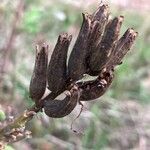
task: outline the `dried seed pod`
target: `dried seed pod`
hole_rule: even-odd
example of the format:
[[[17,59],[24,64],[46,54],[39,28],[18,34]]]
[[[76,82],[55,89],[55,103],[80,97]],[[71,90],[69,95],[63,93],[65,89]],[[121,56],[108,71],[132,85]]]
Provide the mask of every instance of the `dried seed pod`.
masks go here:
[[[70,55],[68,66],[68,77],[74,81],[80,78],[86,71],[86,64],[85,60],[87,53],[87,44],[88,38],[90,31],[91,20],[89,15],[87,14],[83,14],[83,21],[82,26],[79,33],[78,37],[72,51]]]
[[[31,98],[36,102],[38,102],[40,100],[44,93],[46,88],[47,69],[48,59],[48,45],[43,44],[40,48],[37,45],[36,52],[36,56],[34,69],[30,83],[29,91],[30,95]]]
[[[127,53],[129,51],[135,40],[135,37],[136,39],[138,33],[136,32],[131,28],[130,27],[118,41],[115,48],[114,47],[113,53],[110,60],[107,65],[106,67],[108,71],[109,70],[115,67],[115,66],[120,64],[123,58]]]
[[[92,53],[89,64],[90,68],[90,73],[88,74],[93,75],[98,75],[100,70],[102,70],[102,69],[106,64],[109,61],[113,47],[114,47],[116,42],[118,39],[119,33],[123,20],[123,16],[119,16],[121,17],[117,17],[110,21],[107,25],[105,29],[104,36],[103,36],[101,41],[97,47],[96,51]]]
[[[70,91],[65,91],[65,95],[66,95],[64,99],[62,100],[55,99],[53,100],[46,100],[44,106],[44,110],[46,115],[53,118],[60,118],[68,115],[69,114],[70,114],[77,104],[80,94],[79,90],[78,90],[77,86],[73,86]]]
[[[89,68],[89,64],[88,64],[91,54],[96,52],[96,48],[98,44],[101,40],[103,32],[104,32],[105,26],[108,20],[109,12],[108,5],[104,5],[100,6],[96,12],[92,15],[92,21],[90,33],[88,41],[87,51],[90,51],[88,52],[87,61],[87,68]]]
[[[91,29],[89,37],[88,42],[87,50],[89,51],[88,56],[94,51],[98,43],[101,39],[103,30],[103,27],[105,27],[103,24],[98,21],[94,21],[91,26]]]
[[[80,98],[80,101],[88,101],[96,99],[103,95],[107,90],[110,86],[113,80],[114,75],[113,74],[111,71],[110,72],[106,72],[102,73],[103,74],[96,79],[96,80],[83,83],[83,85],[79,87],[83,90],[82,91]]]
[[[104,32],[105,26],[108,20],[109,14],[109,12],[108,5],[104,5],[100,6],[96,12],[92,15],[92,22],[90,34],[89,39],[89,45],[92,45],[96,43],[96,44],[100,41],[102,37],[102,33]]]
[[[71,42],[72,36],[67,34],[61,34],[60,36],[59,34],[58,40],[51,57],[48,68],[48,87],[52,92],[60,94],[64,89],[65,87],[66,77],[66,73],[67,69],[66,68],[67,54],[70,42]]]
[[[107,18],[109,14],[108,15],[109,11],[109,8],[107,4],[103,4],[100,6],[99,7],[92,15],[93,20],[96,20],[102,22]]]

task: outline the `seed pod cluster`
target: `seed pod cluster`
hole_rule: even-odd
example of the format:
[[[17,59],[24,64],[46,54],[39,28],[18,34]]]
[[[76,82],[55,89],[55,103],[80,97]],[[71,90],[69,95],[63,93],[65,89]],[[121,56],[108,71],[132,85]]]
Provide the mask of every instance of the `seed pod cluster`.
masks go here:
[[[134,42],[137,36],[137,32],[130,28],[125,32],[123,36],[119,39],[120,30],[124,17],[120,16],[110,20],[109,17],[109,10],[108,5],[102,4],[92,15],[88,14],[83,14],[83,22],[76,41],[71,52],[68,63],[67,65],[67,55],[72,36],[67,34],[61,34],[58,38],[57,42],[50,59],[48,67],[47,64],[48,57],[47,52],[47,47],[44,46],[37,52],[36,57],[35,67],[33,73],[30,85],[30,96],[36,103],[40,101],[45,112],[47,116],[54,118],[60,118],[70,114],[79,101],[88,101],[96,99],[103,95],[107,91],[111,84],[113,80],[114,76],[115,67],[120,64],[123,58],[130,49]],[[46,98],[41,99],[45,91],[47,80],[48,82],[48,88],[51,92]],[[85,74],[95,76],[95,80],[91,80],[83,81],[82,79]],[[66,96],[63,98],[59,98],[62,94]]]
[[[118,17],[117,17],[107,23],[102,39],[93,53],[91,54],[90,63],[89,63],[91,75],[98,75],[99,73],[108,61],[109,60],[114,47],[118,38],[120,29],[122,24],[123,18],[122,16]]]

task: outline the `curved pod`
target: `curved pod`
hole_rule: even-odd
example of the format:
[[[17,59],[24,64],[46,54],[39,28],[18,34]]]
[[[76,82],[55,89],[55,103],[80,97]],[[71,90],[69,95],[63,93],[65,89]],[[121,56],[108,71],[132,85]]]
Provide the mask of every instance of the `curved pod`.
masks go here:
[[[55,99],[53,100],[46,100],[44,106],[44,110],[46,115],[53,118],[61,118],[67,116],[69,114],[70,114],[77,104],[80,94],[80,93],[77,87],[75,86],[69,91],[65,91],[68,92],[64,95],[66,95],[64,99],[62,100]]]

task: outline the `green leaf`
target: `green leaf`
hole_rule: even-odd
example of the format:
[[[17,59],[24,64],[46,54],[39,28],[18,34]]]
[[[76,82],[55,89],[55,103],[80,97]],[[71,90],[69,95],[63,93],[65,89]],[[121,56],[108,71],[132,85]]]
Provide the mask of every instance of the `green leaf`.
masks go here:
[[[0,121],[2,121],[6,119],[6,116],[3,110],[0,110]]]

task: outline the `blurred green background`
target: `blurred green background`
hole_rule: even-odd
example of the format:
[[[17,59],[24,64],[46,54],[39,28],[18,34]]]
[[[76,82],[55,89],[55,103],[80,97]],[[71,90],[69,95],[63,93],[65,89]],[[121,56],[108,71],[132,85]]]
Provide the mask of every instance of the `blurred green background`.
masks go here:
[[[150,147],[150,76],[150,17],[149,13],[150,7],[150,2],[146,1],[135,0],[136,5],[128,3],[119,3],[114,0],[115,4],[110,2],[109,3],[112,16],[124,15],[125,19],[122,27],[121,34],[129,27],[133,27],[139,34],[135,44],[124,60],[122,65],[116,69],[115,78],[111,87],[104,96],[99,99],[85,103],[83,112],[73,125],[77,133],[74,133],[70,128],[72,121],[76,117],[80,110],[80,105],[68,116],[61,119],[53,119],[49,118],[43,113],[38,114],[30,123],[28,127],[33,133],[33,138],[20,141],[5,148],[9,150],[13,149],[20,150],[20,144],[23,150],[58,150],[126,150],[133,149],[148,150]],[[38,0],[0,0],[0,127],[2,127],[33,104],[28,94],[28,89],[34,63],[35,53],[35,45],[44,42],[50,44],[50,54],[51,54],[59,34],[63,32],[67,32],[73,35],[72,47],[79,31],[82,20],[82,16],[81,13],[87,11],[91,13],[97,8],[100,3],[95,0],[82,0],[78,1],[74,0],[44,0],[46,1]]]

